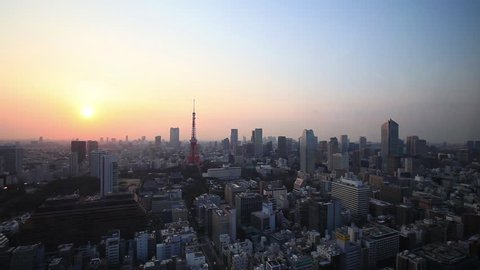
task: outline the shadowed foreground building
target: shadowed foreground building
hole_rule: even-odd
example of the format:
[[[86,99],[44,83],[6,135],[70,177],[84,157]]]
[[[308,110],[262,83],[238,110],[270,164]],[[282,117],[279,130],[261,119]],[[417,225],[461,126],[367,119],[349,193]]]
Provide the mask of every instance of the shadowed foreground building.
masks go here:
[[[19,238],[20,244],[31,244],[40,242],[44,243],[47,248],[53,248],[60,244],[67,242],[71,242],[77,244],[82,244],[89,241],[94,242],[98,242],[105,233],[112,229],[117,229],[127,238],[133,238],[136,231],[144,230],[146,223],[146,214],[134,199],[132,194],[116,194],[114,195],[108,195],[103,199],[87,199],[81,198],[77,195],[73,195],[58,197],[54,197],[47,200],[44,205],[40,206],[27,223]]]

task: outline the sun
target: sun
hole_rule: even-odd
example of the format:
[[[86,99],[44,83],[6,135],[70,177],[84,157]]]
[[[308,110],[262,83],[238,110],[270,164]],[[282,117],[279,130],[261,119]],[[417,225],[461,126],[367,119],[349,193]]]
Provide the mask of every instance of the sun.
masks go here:
[[[82,117],[88,119],[93,117],[95,113],[94,109],[90,106],[86,106],[81,109],[81,113]]]

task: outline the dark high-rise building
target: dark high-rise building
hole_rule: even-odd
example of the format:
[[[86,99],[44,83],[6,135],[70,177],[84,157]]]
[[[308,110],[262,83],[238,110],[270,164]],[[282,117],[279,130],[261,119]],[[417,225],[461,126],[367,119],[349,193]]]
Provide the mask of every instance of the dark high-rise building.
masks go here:
[[[178,127],[176,128],[172,128],[174,127],[170,128],[170,145],[173,147],[178,147],[180,144],[180,131]]]
[[[246,192],[244,193],[240,193],[235,196],[235,206],[237,209],[237,225],[246,225],[250,224],[251,213],[253,212],[262,210],[262,196],[257,193],[250,193]]]
[[[98,142],[96,141],[90,140],[88,141],[87,142],[87,152],[89,155],[92,151],[97,150],[98,150]]]
[[[230,142],[228,138],[226,138],[221,141],[222,149],[222,151],[224,155],[229,155],[230,153]]]
[[[263,157],[263,132],[261,128],[256,128],[252,133],[253,140],[255,152],[255,157],[260,158],[258,157]]]
[[[236,153],[238,145],[238,129],[231,129],[230,141],[231,153],[234,155],[236,155]]]
[[[80,163],[84,161],[86,157],[86,141],[81,141],[75,140],[77,141],[71,141],[71,152],[73,153],[77,153],[77,157],[78,163]]]
[[[17,146],[0,146],[0,173],[1,171],[2,170],[8,172],[11,174],[16,174],[22,171],[23,163],[23,149]]]
[[[359,144],[360,158],[366,158],[367,156],[367,141],[366,137],[362,136],[359,139]]]
[[[348,135],[341,135],[341,153],[347,153],[349,150],[349,142]]]
[[[342,206],[340,200],[331,200],[327,201],[313,201],[309,206],[309,230],[316,230],[324,236],[326,232],[329,234],[337,228],[341,226],[342,217],[341,214]]]
[[[381,155],[383,162],[383,166],[385,170],[387,163],[389,157],[397,157],[399,154],[399,126],[394,120],[390,119],[381,126]]]
[[[156,136],[155,139],[155,145],[156,147],[160,147],[161,145],[161,140],[162,140],[161,136]]]
[[[287,158],[287,141],[285,136],[278,136],[278,156],[281,158]]]
[[[332,171],[333,169],[333,156],[334,154],[339,152],[339,148],[338,141],[336,137],[332,137],[329,142],[328,145],[328,167],[329,171]]]
[[[418,136],[407,136],[406,147],[406,151],[407,155],[412,156],[424,156],[426,153],[426,140],[421,139],[420,140]]]
[[[406,153],[408,156],[412,156],[416,155],[415,152],[415,146],[417,143],[419,139],[419,137],[417,136],[407,136],[406,143]]]

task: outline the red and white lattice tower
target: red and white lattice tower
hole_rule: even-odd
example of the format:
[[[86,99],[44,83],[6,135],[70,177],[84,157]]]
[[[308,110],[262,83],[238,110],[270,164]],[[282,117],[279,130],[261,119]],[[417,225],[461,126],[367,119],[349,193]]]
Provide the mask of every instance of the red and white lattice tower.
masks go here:
[[[197,145],[195,119],[196,121],[195,104],[195,100],[193,100],[193,104],[192,123],[192,133],[190,143],[190,152],[187,158],[187,163],[190,165],[199,165],[200,163],[200,157],[198,153],[198,147]]]

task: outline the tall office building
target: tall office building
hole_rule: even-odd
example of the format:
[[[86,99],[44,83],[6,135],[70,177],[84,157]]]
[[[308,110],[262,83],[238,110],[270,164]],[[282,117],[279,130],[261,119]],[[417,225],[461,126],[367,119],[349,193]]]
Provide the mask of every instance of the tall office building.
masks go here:
[[[117,157],[108,153],[104,151],[95,151],[90,154],[90,176],[96,177],[100,179],[100,195],[104,196],[117,190],[118,183],[118,178],[119,172],[118,168]]]
[[[300,170],[305,173],[313,173],[315,169],[315,161],[316,139],[313,130],[309,130],[305,129],[302,134],[300,141]]]
[[[399,126],[394,120],[390,119],[381,126],[381,155],[383,163],[384,169],[386,169],[386,165],[389,157],[397,157],[399,154]]]
[[[89,154],[89,160],[90,172],[90,176],[98,178],[100,178],[100,157],[102,154],[106,154],[106,152],[100,150],[96,150]]]
[[[78,153],[76,152],[72,152],[70,155],[69,160],[69,164],[70,176],[78,176],[79,172],[78,159]]]
[[[258,158],[263,157],[263,132],[261,128],[257,128],[253,131],[252,136],[253,134],[254,152],[254,156]]]
[[[221,241],[221,235],[228,234],[231,242],[236,241],[237,237],[236,226],[236,209],[227,207],[223,209],[213,209],[211,215],[212,223],[211,221],[212,227],[212,239],[216,246],[217,250],[222,250],[220,249]]]
[[[119,173],[117,159],[114,155],[105,155],[100,158],[100,165],[101,175],[100,179],[101,185],[101,195],[104,196],[109,193],[116,191],[118,184],[118,179]]]
[[[367,258],[367,269],[379,269],[382,262],[389,260],[395,260],[396,256],[399,251],[399,246],[400,242],[399,237],[399,232],[395,230],[388,227],[379,225],[373,226],[367,226],[362,229],[362,246],[368,249]]]
[[[419,139],[419,137],[417,136],[407,136],[406,141],[406,154],[409,156],[414,156],[415,154],[415,145]]]
[[[178,127],[176,128],[172,128],[174,127],[170,128],[170,145],[173,147],[179,147],[180,143],[180,131]]]
[[[86,145],[86,141],[81,141],[75,140],[77,141],[71,141],[71,151],[72,153],[75,152],[77,153],[78,163],[80,163],[84,161],[86,157],[86,149],[87,151]]]
[[[341,153],[347,153],[349,150],[349,142],[348,135],[341,135]]]
[[[331,234],[334,230],[342,225],[342,219],[341,212],[342,208],[340,200],[330,200],[316,201],[312,202],[309,206],[309,229],[318,231],[324,236],[327,234]]]
[[[367,143],[367,141],[366,137],[362,136],[359,139],[359,148],[362,152],[366,147]]]
[[[105,255],[106,261],[108,268],[112,268],[116,266],[120,263],[120,232],[119,230],[115,230],[108,233],[108,234],[105,238]]]
[[[286,159],[287,157],[287,140],[285,136],[278,136],[278,147],[277,149],[278,155],[281,159],[282,158]]]
[[[335,153],[332,155],[331,164],[331,170],[343,170],[348,172],[349,170],[349,158],[348,153]]]
[[[0,173],[1,171],[2,170],[8,172],[13,175],[13,174],[17,174],[21,172],[22,171],[23,163],[23,149],[17,146],[0,146]]]
[[[422,156],[426,154],[426,140],[421,139],[420,140],[418,136],[407,136],[406,143],[406,154],[409,156]]]
[[[334,154],[339,152],[339,150],[338,141],[336,137],[331,137],[329,142],[328,145],[328,167],[329,171],[332,171],[333,169],[333,156]]]
[[[363,184],[363,182],[359,180],[354,179],[345,177],[341,177],[339,180],[332,182],[332,189],[331,193],[333,198],[339,199],[344,207],[350,210],[353,220],[360,223],[364,222],[369,211],[369,207],[370,187]]]
[[[145,231],[140,231],[142,232],[137,232],[136,231],[135,236],[136,258],[138,262],[145,263],[149,258],[148,254],[149,252],[148,246],[149,244],[150,235],[149,233]]]
[[[88,140],[86,145],[87,151],[88,155],[89,154],[93,151],[96,150],[98,150],[98,143],[97,141],[89,140]]]
[[[237,225],[249,225],[251,218],[251,213],[253,212],[262,210],[262,196],[257,193],[252,193],[247,192],[243,193],[235,195],[235,206],[237,210]]]
[[[161,136],[155,136],[155,147],[159,148],[161,145],[161,140],[162,140]]]
[[[236,153],[238,145],[238,129],[231,129],[230,141],[231,153],[232,155],[236,155]]]
[[[235,207],[235,199],[236,195],[242,193],[246,191],[246,187],[237,183],[227,183],[225,186],[225,191],[224,189],[225,195],[225,199],[226,203],[233,207]]]

